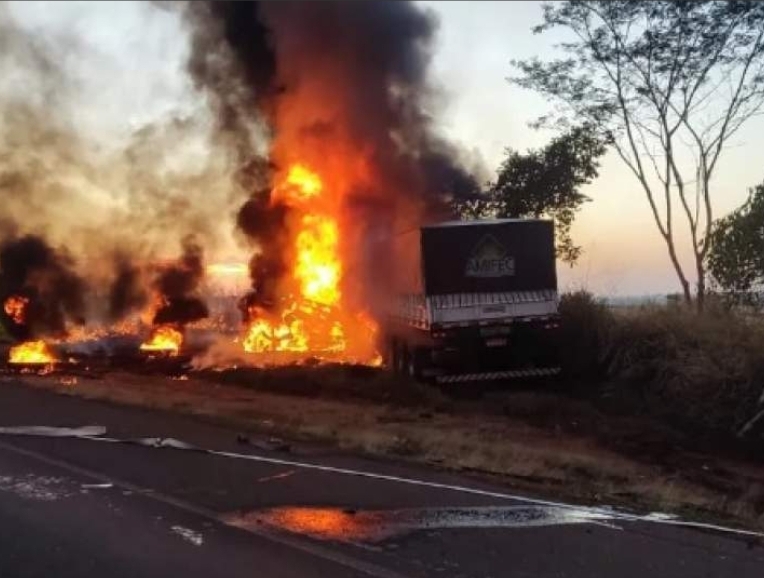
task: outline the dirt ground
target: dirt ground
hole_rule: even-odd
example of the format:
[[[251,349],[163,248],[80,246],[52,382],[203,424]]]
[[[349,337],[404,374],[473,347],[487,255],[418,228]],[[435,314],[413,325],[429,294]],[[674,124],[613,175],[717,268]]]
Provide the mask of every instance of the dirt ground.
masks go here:
[[[480,396],[455,396],[394,377],[381,370],[361,367],[295,367],[270,370],[239,369],[220,372],[165,373],[104,371],[97,374],[56,372],[46,375],[21,375],[27,385],[71,395],[188,414],[206,420],[230,425],[244,432],[255,431],[286,439],[319,441],[347,451],[434,464],[438,467],[466,471],[539,496],[678,514],[693,519],[718,521],[764,529],[764,462],[749,455],[729,455],[649,420],[605,413],[542,382],[519,389],[482,391]]]

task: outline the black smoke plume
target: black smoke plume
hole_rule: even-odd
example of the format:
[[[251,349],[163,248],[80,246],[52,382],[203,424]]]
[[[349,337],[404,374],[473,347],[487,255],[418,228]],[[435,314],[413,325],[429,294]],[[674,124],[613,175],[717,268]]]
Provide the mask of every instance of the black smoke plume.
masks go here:
[[[197,86],[205,91],[218,118],[220,136],[234,144],[243,164],[263,154],[253,145],[263,133],[271,137],[271,161],[280,162],[289,147],[298,147],[309,165],[311,155],[319,157],[341,141],[349,156],[364,153],[375,185],[354,191],[346,200],[357,206],[390,206],[396,227],[403,221],[409,230],[425,220],[449,216],[453,200],[474,194],[478,187],[475,177],[464,167],[461,150],[436,133],[433,115],[440,96],[429,81],[428,70],[437,23],[433,13],[408,2],[283,2],[192,2],[186,11],[192,28],[192,51],[188,68]],[[239,213],[237,225],[258,247],[259,253],[250,263],[254,291],[249,300],[268,302],[279,276],[284,274],[284,234],[287,221],[284,208],[267,204],[268,180],[250,185],[251,196]],[[375,211],[362,211],[366,219],[375,219]],[[360,231],[371,223],[356,223]]]
[[[18,296],[28,300],[24,313],[23,323],[16,323],[3,312],[3,324],[16,339],[28,339],[49,334],[64,334],[67,322],[84,325],[86,283],[74,272],[74,261],[65,249],[54,250],[42,237],[33,235],[7,237],[0,245],[0,299],[4,304],[9,297]]]
[[[115,256],[115,275],[109,291],[108,313],[110,321],[116,321],[121,319],[131,312],[145,305],[148,297],[142,282],[141,269],[131,261],[127,255],[120,253]]]
[[[244,310],[255,303],[267,307],[273,305],[276,299],[276,281],[286,273],[286,264],[284,260],[286,252],[286,220],[289,208],[279,203],[273,204],[269,202],[268,191],[264,191],[252,196],[240,209],[237,216],[237,227],[258,245],[259,250],[251,259],[249,267],[253,290],[245,299]]]
[[[183,254],[177,262],[162,268],[154,280],[153,285],[154,290],[162,297],[163,303],[156,312],[153,321],[154,325],[165,324],[184,325],[207,317],[209,312],[205,302],[195,294],[204,275],[203,249],[194,238],[189,236],[184,239],[182,243]]]
[[[275,58],[270,44],[269,31],[259,17],[260,2],[222,1],[206,2],[191,2],[187,4],[186,16],[192,27],[191,48],[188,70],[196,86],[207,94],[216,117],[217,128],[223,141],[233,147],[243,167],[255,156],[253,150],[256,129],[263,128],[262,117],[269,108],[268,100],[277,92],[275,84]]]
[[[372,1],[360,3],[336,2],[283,2],[263,3],[260,8],[261,18],[269,31],[268,41],[274,48],[277,81],[283,87],[276,99],[321,97],[336,99],[337,114],[329,107],[296,129],[307,142],[318,149],[335,138],[348,138],[360,151],[373,149],[372,161],[379,189],[375,194],[391,198],[419,198],[437,207],[446,199],[474,192],[475,178],[463,166],[459,149],[437,134],[433,114],[439,95],[430,82],[428,72],[437,25],[434,14],[409,2]]]

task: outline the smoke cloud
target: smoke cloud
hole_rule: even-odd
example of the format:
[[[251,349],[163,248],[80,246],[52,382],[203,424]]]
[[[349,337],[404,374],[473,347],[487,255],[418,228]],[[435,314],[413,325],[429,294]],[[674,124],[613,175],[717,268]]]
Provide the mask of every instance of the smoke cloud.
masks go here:
[[[219,140],[235,150],[240,165],[244,168],[253,158],[265,155],[264,138],[268,132],[267,118],[270,100],[278,90],[275,81],[276,62],[270,43],[268,30],[259,17],[261,2],[222,1],[218,2],[189,2],[185,15],[192,29],[191,48],[187,69],[196,87],[205,93],[213,110]]]
[[[129,256],[122,253],[116,253],[114,260],[115,275],[109,291],[108,308],[108,317],[110,321],[117,321],[122,319],[130,313],[144,306],[148,300],[148,295],[143,280],[142,270],[130,260]]]
[[[361,272],[371,265],[357,247],[370,230],[414,228],[426,220],[451,216],[450,203],[454,198],[474,194],[478,183],[462,161],[462,152],[437,133],[434,121],[439,95],[429,81],[428,72],[437,22],[433,14],[408,2],[284,2],[251,3],[229,2],[192,3],[187,12],[193,39],[188,69],[197,87],[208,93],[221,140],[234,144],[241,160],[262,159],[267,153],[251,143],[260,143],[263,134],[270,136],[268,156],[274,167],[247,184],[252,196],[239,211],[237,225],[258,250],[250,265],[254,289],[249,301],[270,302],[284,272],[284,241],[289,225],[289,209],[267,202],[272,176],[296,161],[318,169],[347,215],[343,228],[345,251],[361,285],[367,285]]]
[[[269,28],[276,57],[278,82],[284,87],[277,104],[277,125],[280,131],[293,134],[277,140],[273,153],[277,160],[292,154],[290,149],[300,142],[300,152],[314,157],[325,153],[325,145],[340,141],[345,152],[366,158],[377,195],[387,198],[421,198],[436,206],[451,196],[459,196],[475,189],[474,179],[461,163],[459,150],[437,134],[433,120],[438,94],[429,81],[428,71],[437,24],[434,14],[407,2],[379,2],[366,3],[312,2],[265,3],[261,7],[261,17]],[[293,114],[308,109],[310,114]]]
[[[86,284],[74,271],[72,258],[65,249],[56,250],[48,245],[44,239],[33,235],[7,238],[0,246],[0,299],[4,304],[10,297],[20,297],[25,300],[22,323],[16,323],[6,314],[4,324],[11,334],[22,340],[44,335],[65,333],[67,323],[84,324]]]
[[[184,325],[207,317],[209,313],[206,304],[195,293],[198,288],[204,273],[203,250],[194,237],[189,236],[184,239],[182,245],[183,253],[178,261],[162,268],[153,282],[153,289],[161,296],[162,304],[157,310],[154,316],[153,325],[168,324]]]
[[[70,268],[89,284],[87,316],[116,320],[144,302],[136,283],[142,282],[137,272],[156,260],[166,258],[168,249],[192,230],[206,251],[226,257],[236,250],[231,226],[244,195],[233,174],[242,165],[228,149],[216,146],[211,114],[198,97],[182,105],[169,102],[166,111],[143,119],[140,112],[120,104],[121,125],[108,110],[98,111],[107,124],[105,128],[87,117],[97,104],[112,105],[99,99],[101,93],[109,89],[105,74],[109,59],[76,33],[37,32],[18,21],[13,7],[3,2],[0,6],[0,196],[3,200],[3,218],[12,224],[16,236],[33,235],[52,247],[66,246],[73,258]],[[148,21],[159,18],[179,20],[178,16],[145,4],[141,7]],[[193,85],[181,69],[178,73],[189,96],[194,95]],[[0,230],[0,242],[13,239]],[[139,77],[137,83],[150,81]],[[183,44],[183,36],[174,41]]]
[[[440,97],[427,76],[437,24],[433,14],[408,2],[192,2],[176,11],[141,5],[152,18],[174,18],[190,32],[184,80],[191,105],[173,106],[148,119],[123,108],[116,112],[126,118],[119,133],[100,134],[97,124],[80,122],[93,104],[100,76],[82,71],[105,69],[96,50],[77,34],[37,34],[19,25],[8,6],[0,3],[0,193],[9,227],[1,229],[0,295],[26,290],[34,302],[32,332],[58,331],[94,312],[114,321],[145,305],[147,288],[159,293],[166,303],[156,311],[154,322],[184,324],[208,315],[200,295],[204,256],[233,250],[232,229],[255,253],[250,262],[253,291],[247,300],[268,307],[278,299],[288,268],[290,233],[295,217],[287,205],[270,201],[272,184],[292,163],[301,162],[321,173],[328,192],[325,201],[343,215],[341,247],[347,284],[355,279],[363,288],[372,285],[363,274],[372,264],[361,248],[369,233],[412,229],[427,220],[449,215],[450,199],[472,193],[477,186],[460,150],[439,135],[434,122]],[[164,258],[179,238],[184,240],[181,261],[152,276],[148,265]],[[344,295],[356,293],[345,286]]]

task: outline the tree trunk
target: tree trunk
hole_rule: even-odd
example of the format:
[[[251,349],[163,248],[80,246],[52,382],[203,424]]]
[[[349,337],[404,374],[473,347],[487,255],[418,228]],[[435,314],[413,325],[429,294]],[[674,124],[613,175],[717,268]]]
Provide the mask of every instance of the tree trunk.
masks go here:
[[[697,283],[696,305],[698,313],[702,313],[704,309],[706,293],[705,276],[705,268],[703,262],[703,256],[696,253],[695,257],[696,261]]]
[[[689,305],[692,301],[692,295],[689,283],[678,260],[675,249],[673,238],[669,235],[664,236],[664,237],[672,264],[679,279],[685,301]]]

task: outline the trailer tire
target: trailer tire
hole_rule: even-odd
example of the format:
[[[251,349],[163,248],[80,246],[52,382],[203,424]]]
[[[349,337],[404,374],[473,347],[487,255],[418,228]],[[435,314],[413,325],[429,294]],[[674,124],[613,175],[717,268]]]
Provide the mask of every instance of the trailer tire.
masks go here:
[[[388,338],[390,337],[384,339],[383,344],[383,360],[385,368],[389,371],[394,373],[396,370],[396,354],[395,350],[396,344],[394,338]]]
[[[393,345],[393,361],[394,373],[398,375],[405,375],[407,370],[408,358],[408,352],[406,343],[399,340],[394,340]]]
[[[428,349],[421,347],[414,347],[408,354],[407,365],[406,367],[408,376],[412,379],[420,382],[424,381],[424,371],[427,360]]]

